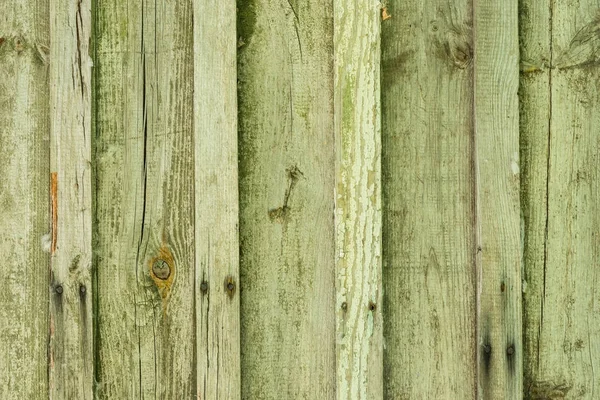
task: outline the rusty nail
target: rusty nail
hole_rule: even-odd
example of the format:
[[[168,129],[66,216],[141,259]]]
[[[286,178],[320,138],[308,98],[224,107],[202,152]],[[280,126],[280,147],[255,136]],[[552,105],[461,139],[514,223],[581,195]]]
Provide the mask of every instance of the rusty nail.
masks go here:
[[[63,287],[61,285],[57,285],[55,289],[56,293],[58,294],[62,294],[63,292]]]
[[[171,270],[168,263],[165,260],[159,259],[155,261],[154,262],[152,268],[154,275],[158,278],[162,280],[164,280],[168,279],[171,273]]]
[[[235,286],[234,286],[233,282],[229,282],[227,285],[227,290],[232,291],[233,291]]]
[[[347,310],[347,303],[345,302],[344,301],[341,305],[342,310],[345,311]]]
[[[486,354],[490,354],[491,352],[491,346],[488,344],[484,344],[483,347],[483,349]]]
[[[86,292],[86,287],[83,285],[81,285],[80,288],[80,292],[81,294],[85,294]]]
[[[204,293],[206,293],[208,289],[208,283],[206,281],[202,281],[200,287],[201,291]]]
[[[376,304],[374,302],[370,302],[369,305],[369,310],[371,311],[375,311],[376,309]]]
[[[503,292],[505,291],[505,284],[506,283],[502,282],[500,288],[502,293]]]
[[[512,345],[507,348],[507,353],[510,357],[511,356],[514,354],[515,350],[513,346]]]

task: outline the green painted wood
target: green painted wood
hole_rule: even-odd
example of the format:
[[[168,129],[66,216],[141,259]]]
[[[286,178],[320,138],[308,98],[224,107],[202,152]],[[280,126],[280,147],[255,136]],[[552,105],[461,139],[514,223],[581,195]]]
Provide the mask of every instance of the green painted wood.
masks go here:
[[[197,376],[197,395],[199,399],[241,399],[239,287],[238,193],[237,66],[236,1],[232,0],[222,1],[204,0],[194,2],[194,133],[195,155],[195,276]]]
[[[238,37],[240,193],[241,301],[242,399],[330,399],[335,397],[335,319],[334,194],[335,176],[333,110],[333,11],[331,2],[254,0],[238,2]]]
[[[50,69],[50,189],[52,220],[49,355],[49,382],[51,399],[75,398],[80,399],[93,399],[93,355],[92,274],[92,164],[91,151],[92,135],[91,94],[92,60],[90,56],[91,20],[91,2],[87,0],[50,1],[50,50],[49,55]]]
[[[369,0],[334,1],[334,61],[335,79],[334,83],[336,166],[335,224],[336,228],[336,331],[337,355],[336,368],[337,384],[336,393],[338,399],[381,399],[383,395],[383,360],[381,266],[381,119],[380,96],[380,38],[381,6]]]
[[[482,399],[522,399],[522,363],[523,357],[522,334],[521,230],[520,226],[519,127],[518,89],[519,78],[518,5],[516,0],[499,2],[474,2],[474,90],[475,152],[474,157],[475,181],[476,265],[478,281],[478,397]]]
[[[125,2],[114,0],[99,0],[96,4],[96,135],[95,139],[96,187],[95,243],[97,272],[96,343],[96,393],[98,398],[155,398],[183,399],[197,396],[196,300],[198,296],[194,222],[194,103],[193,7],[191,1],[176,2],[160,1]]]
[[[49,311],[48,303],[50,234],[49,191],[50,152],[49,147],[49,97],[48,92],[49,10],[47,1],[23,1],[16,4],[9,2],[0,2],[0,172],[0,251],[3,256],[0,273],[4,279],[0,296],[0,392],[2,399],[48,399],[48,354],[47,350]]]
[[[537,76],[546,83],[528,90],[534,93],[522,105],[524,115],[544,115],[544,124],[532,119],[522,126],[523,146],[529,156],[522,161],[529,173],[524,186],[523,196],[528,214],[525,221],[527,290],[525,300],[526,330],[526,398],[541,398],[594,399],[600,394],[600,382],[595,371],[600,352],[600,307],[596,301],[598,273],[597,266],[600,260],[600,227],[598,195],[600,142],[598,102],[598,49],[600,44],[598,10],[598,3],[591,1],[567,2],[540,1],[525,3],[523,18],[532,21],[528,30],[522,31],[522,48],[529,52],[527,59],[531,72],[523,75],[522,81],[528,83]],[[536,22],[543,17],[546,21],[544,26]],[[540,97],[544,102],[533,102]]]
[[[384,396],[390,399],[476,399],[476,286],[474,262],[475,257],[473,143],[473,90],[472,5],[470,1],[440,1],[408,2],[399,0],[387,2],[387,12],[392,17],[382,22],[382,63],[383,209],[384,371]]]

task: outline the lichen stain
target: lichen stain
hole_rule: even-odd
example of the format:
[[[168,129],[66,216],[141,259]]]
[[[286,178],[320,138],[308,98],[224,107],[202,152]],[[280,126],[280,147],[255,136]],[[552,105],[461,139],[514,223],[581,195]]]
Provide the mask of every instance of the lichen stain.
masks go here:
[[[163,312],[166,313],[166,309],[172,286],[176,272],[175,266],[172,254],[166,245],[164,243],[159,249],[157,255],[151,258],[148,262],[148,268],[149,274],[153,281],[161,297],[163,305]],[[152,267],[157,260],[162,260],[166,262],[170,269],[170,273],[167,279],[162,279],[155,275]]]

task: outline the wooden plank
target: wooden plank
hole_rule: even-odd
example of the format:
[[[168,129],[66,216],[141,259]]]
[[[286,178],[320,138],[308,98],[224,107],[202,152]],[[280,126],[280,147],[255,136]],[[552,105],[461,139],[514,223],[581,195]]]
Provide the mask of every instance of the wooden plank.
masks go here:
[[[332,399],[335,395],[335,325],[334,192],[333,73],[332,67],[333,11],[331,2],[255,0],[239,2],[239,54],[238,58],[240,129],[240,180],[241,302],[242,396],[246,399]]]
[[[476,228],[476,264],[478,279],[478,372],[479,398],[522,399],[522,362],[523,358],[521,302],[522,296],[521,265],[519,146],[518,86],[519,82],[518,1],[512,0],[500,2],[476,2],[474,8],[474,94],[475,150],[474,165],[476,176],[475,192]]]
[[[335,83],[334,90],[336,158],[336,204],[335,215],[336,237],[336,304],[337,384],[336,393],[338,399],[381,399],[383,395],[383,361],[381,265],[381,138],[380,79],[380,32],[381,10],[379,5],[369,0],[334,1],[334,23]]]
[[[383,147],[382,160],[383,182],[383,226],[384,352],[384,397],[392,399],[474,399],[476,395],[476,286],[474,264],[475,247],[472,155],[473,151],[472,6],[468,0],[451,2],[431,0],[421,2],[396,0],[387,3],[387,13],[392,17],[382,22],[382,117]]]
[[[241,399],[240,364],[239,283],[238,196],[237,111],[237,65],[236,0],[204,0],[194,2],[194,105],[195,181],[195,228],[196,252],[195,285],[196,291],[197,393],[199,399]]]
[[[166,398],[180,399],[197,397],[196,364],[194,208],[193,26],[192,1],[175,2],[163,1],[123,2],[115,0],[99,0],[97,4],[96,107],[97,113],[96,164],[96,226],[98,317],[96,360],[97,397],[102,398]]]
[[[50,311],[50,349],[49,372],[50,398],[62,399],[66,398],[93,399],[93,370],[92,291],[91,280],[92,258],[92,244],[91,117],[91,76],[92,60],[90,56],[91,18],[91,1],[87,0],[50,1],[50,167],[51,171],[50,190],[52,218]]]
[[[536,288],[526,296],[526,315],[533,315],[526,337],[532,336],[528,341],[526,394],[533,398],[550,397],[592,399],[600,394],[600,383],[595,372],[596,362],[600,356],[600,306],[595,300],[600,274],[596,268],[600,261],[600,207],[598,201],[598,193],[600,174],[600,140],[599,121],[598,50],[600,46],[598,8],[597,2],[587,0],[571,4],[550,1],[529,4],[531,8],[548,15],[547,34],[544,27],[536,26],[525,38],[528,44],[545,34],[551,69],[544,69],[543,74],[548,76],[548,86],[539,88],[540,96],[546,96],[547,131],[539,133],[530,126],[524,126],[524,134],[535,147],[532,151],[544,152],[541,147],[546,146],[546,165],[538,167],[533,163],[529,168],[538,168],[528,181],[530,191],[541,192],[535,199],[531,196],[528,206],[545,220],[544,241],[536,246],[528,247],[527,260],[528,287]],[[540,224],[527,224],[527,238],[540,237]],[[524,108],[534,110],[533,103],[525,103]],[[544,141],[536,139],[545,134]]]
[[[23,1],[16,4],[9,2],[0,3],[0,156],[0,170],[2,174],[0,181],[0,251],[3,256],[0,273],[3,277],[3,288],[0,295],[0,390],[3,399],[48,399],[47,349],[49,262],[48,228],[50,224],[49,211],[49,106],[48,83],[49,10],[47,1]]]
[[[547,182],[550,109],[550,66],[551,60],[550,5],[549,0],[528,0],[520,5],[519,27],[521,60],[521,71],[519,95],[520,101],[520,133],[521,204],[523,223],[523,340],[524,352],[523,356],[524,390],[525,398],[539,398],[549,397],[552,392],[542,393],[544,385],[535,384],[539,369],[538,347],[543,310],[544,276],[544,266],[546,257],[548,180]],[[551,385],[547,385],[549,390],[554,390]]]

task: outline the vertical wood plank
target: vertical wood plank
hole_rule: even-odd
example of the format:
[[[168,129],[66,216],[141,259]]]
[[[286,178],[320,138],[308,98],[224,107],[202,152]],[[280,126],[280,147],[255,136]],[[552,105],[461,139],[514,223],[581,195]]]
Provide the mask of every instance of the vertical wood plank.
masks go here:
[[[527,182],[531,191],[542,192],[537,198],[530,198],[529,208],[545,218],[544,242],[536,247],[528,247],[527,270],[528,286],[534,289],[526,298],[525,308],[528,314],[536,317],[528,327],[527,370],[526,395],[531,398],[556,397],[590,399],[597,398],[600,392],[600,384],[595,367],[600,354],[600,307],[596,299],[600,274],[597,267],[600,261],[600,207],[598,201],[600,173],[600,114],[598,110],[600,89],[598,82],[598,49],[600,48],[598,2],[587,1],[563,2],[550,1],[525,4],[547,15],[549,61],[541,73],[548,76],[548,85],[540,90],[539,96],[545,96],[550,100],[546,103],[547,131],[538,133],[531,125],[524,127],[523,135],[530,140],[533,151],[542,152],[545,144],[547,158],[545,168],[541,167]],[[537,238],[540,234],[539,225],[527,224],[527,238]],[[529,45],[544,31],[544,27],[538,26],[526,38]],[[527,103],[523,106],[531,111],[540,105]],[[544,141],[537,138],[545,133]]]
[[[199,399],[241,399],[240,363],[238,201],[237,106],[237,64],[236,5],[235,0],[204,0],[194,2],[194,134],[195,148],[195,217],[196,261],[195,274],[197,368],[197,393]]]
[[[382,163],[383,179],[383,225],[384,353],[384,397],[392,399],[476,399],[476,287],[474,263],[475,249],[474,220],[473,126],[472,1],[427,0],[422,2],[394,0],[387,3],[387,13],[392,17],[382,22],[382,121],[383,143]]]
[[[90,56],[91,20],[91,2],[87,0],[50,1],[50,162],[51,174],[50,189],[52,218],[50,313],[50,339],[49,382],[51,399],[77,398],[82,399],[93,399],[93,370],[92,291],[91,283],[92,249],[91,112],[91,75],[92,60]]]
[[[332,1],[304,1],[246,0],[238,2],[239,54],[238,58],[240,131],[240,183],[241,299],[242,397],[246,399],[331,399],[335,397],[335,315],[334,202],[333,59]]]
[[[540,330],[544,312],[544,278],[547,236],[548,158],[550,111],[550,80],[551,50],[550,15],[551,6],[549,0],[529,0],[521,2],[519,13],[519,26],[521,66],[519,97],[520,103],[520,151],[522,228],[523,232],[523,338],[524,353],[523,357],[524,391],[525,398],[539,398],[549,397],[561,384],[540,384],[536,382],[541,365],[538,355],[538,345],[540,338]]]
[[[2,174],[0,181],[0,252],[3,256],[0,273],[3,278],[3,286],[0,294],[0,393],[3,399],[48,399],[48,354],[47,350],[49,263],[49,181],[49,104],[48,87],[49,5],[47,1],[0,2],[0,170]]]
[[[336,237],[336,326],[337,386],[336,391],[338,399],[381,399],[383,395],[383,355],[381,297],[381,122],[380,95],[380,32],[381,6],[371,0],[334,1],[334,60],[335,84],[334,89],[336,160],[336,204],[335,215]]]
[[[97,398],[192,398],[198,395],[196,381],[196,344],[194,216],[193,12],[192,1],[173,2],[163,1],[124,2],[113,0],[99,0],[97,4],[96,145],[96,224],[98,319],[96,358]]]
[[[479,398],[517,399],[522,397],[522,361],[523,357],[521,311],[521,258],[519,181],[519,122],[518,107],[519,59],[518,36],[518,1],[513,0],[500,2],[474,1],[474,91],[475,153],[474,165],[476,177],[475,193],[478,290],[478,348]]]

